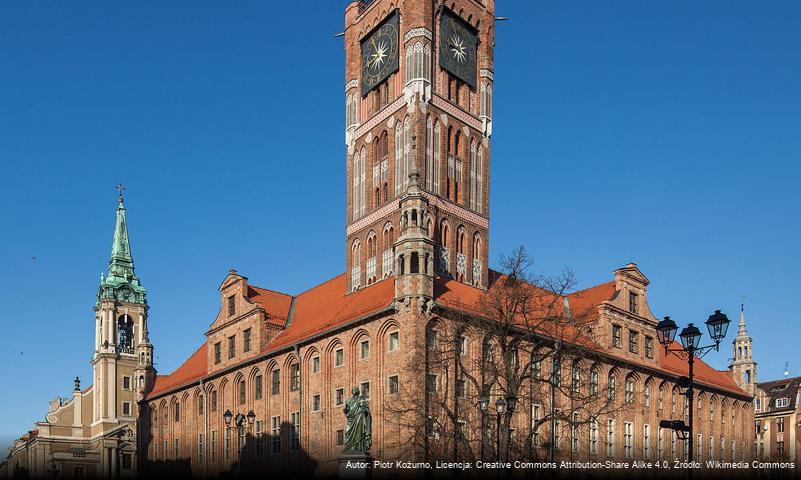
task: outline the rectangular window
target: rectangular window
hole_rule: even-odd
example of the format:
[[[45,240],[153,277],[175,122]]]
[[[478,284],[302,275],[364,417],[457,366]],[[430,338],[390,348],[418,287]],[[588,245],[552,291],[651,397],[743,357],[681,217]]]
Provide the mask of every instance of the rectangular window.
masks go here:
[[[179,459],[180,457],[180,453],[179,440],[180,439],[176,438],[174,440],[174,459]]]
[[[130,416],[131,414],[131,403],[129,402],[123,402],[122,407],[122,414],[125,416]]]
[[[131,377],[129,376],[123,376],[123,389],[126,390],[130,390],[131,388]]]
[[[317,394],[312,397],[312,411],[320,411],[321,407],[321,398],[319,394]]]
[[[225,460],[229,460],[231,457],[231,430],[226,428],[224,431],[224,456]]]
[[[300,449],[300,412],[292,412],[291,415],[291,442],[290,447],[292,451],[296,451]]]
[[[344,401],[344,389],[342,388],[337,388],[335,391],[335,397],[334,401],[336,406],[342,405]]]
[[[243,331],[243,351],[245,352],[249,352],[251,348],[251,334],[252,330],[249,328]]]
[[[344,444],[344,430],[340,430],[342,429],[336,431],[336,445],[339,446],[343,446]]]
[[[789,404],[789,398],[783,397],[785,398],[777,398],[775,401],[775,406],[776,408],[780,408],[787,407]]]
[[[290,391],[298,391],[300,386],[300,375],[299,364],[295,363],[295,364],[290,365]]]
[[[235,357],[235,335],[233,336],[228,337],[228,358],[231,359]]]
[[[274,369],[271,374],[271,395],[278,395],[280,392],[280,369]]]
[[[227,308],[228,316],[231,316],[235,314],[235,297],[236,296],[232,295],[227,298]]]
[[[255,421],[255,453],[257,456],[261,456],[265,454],[264,435],[264,421]]]
[[[624,456],[627,458],[633,458],[633,422],[624,422]]]
[[[399,348],[399,331],[389,332],[389,345],[388,350],[391,352],[397,351]]]
[[[163,443],[163,450],[162,454],[163,456],[163,460],[167,461],[168,451],[169,449],[167,440],[164,440]]]
[[[281,448],[281,421],[280,416],[272,416],[271,419],[271,453],[276,454],[280,453]]]
[[[334,367],[340,367],[344,365],[344,349],[340,348],[339,348],[335,350],[334,355]]]
[[[597,454],[598,450],[598,422],[596,418],[593,418],[590,423],[589,428],[589,453],[593,454]]]
[[[85,467],[81,466],[76,466],[78,467],[74,467],[74,478],[80,480],[82,480],[86,478],[86,471]]]
[[[464,398],[465,396],[466,384],[464,379],[457,379],[455,384],[456,396],[459,398]]]
[[[366,400],[370,398],[370,382],[366,381],[361,383],[361,393],[362,395]]]
[[[122,464],[122,468],[126,470],[128,470],[132,469],[132,455],[129,453],[123,453],[121,456]]]
[[[651,458],[650,439],[650,425],[646,424],[643,427],[643,454],[645,458]]]
[[[645,356],[650,359],[654,358],[653,355],[653,338],[649,336],[645,336]]]
[[[426,379],[426,391],[429,393],[434,393],[438,391],[438,374],[427,374]]]
[[[389,394],[397,394],[399,391],[399,376],[397,375],[393,375],[388,377],[388,388]]]
[[[180,420],[180,405],[179,403],[175,403],[174,406],[174,420],[175,422],[179,422]]]
[[[541,418],[540,416],[541,406],[538,404],[532,404],[532,444],[535,446],[541,446],[541,440],[539,430],[539,426]]]
[[[618,348],[622,347],[621,346],[621,327],[618,325],[612,325],[612,346]]]
[[[632,353],[638,353],[638,347],[639,339],[638,332],[637,332],[630,330],[629,333],[629,351]]]
[[[211,412],[216,412],[217,410],[217,394],[216,390],[215,390],[211,392],[211,404],[210,408]]]
[[[246,384],[244,380],[239,382],[239,401],[240,405],[242,405],[246,403]]]
[[[607,419],[607,431],[606,450],[607,456],[613,456],[614,452],[614,429],[615,419]]]
[[[204,405],[205,399],[203,395],[199,395],[198,398],[197,402],[198,408],[198,415],[202,416],[203,414],[204,416]]]
[[[263,397],[263,377],[259,373],[254,379],[254,400],[261,400]]]
[[[320,365],[321,365],[319,356],[316,356],[312,358],[312,373],[319,373],[320,371]]]
[[[659,460],[663,460],[664,458],[664,430],[663,428],[659,428],[658,433],[657,456],[658,461]]]
[[[211,431],[210,454],[210,458],[211,462],[216,462],[216,455],[217,449],[216,451],[217,443],[217,432],[215,431]]]
[[[214,363],[218,365],[221,361],[221,344],[222,343],[218,342],[214,344]]]
[[[638,312],[638,296],[637,294],[633,292],[629,292],[629,311],[632,313],[637,314]]]
[[[198,463],[202,464],[204,461],[204,446],[205,448],[204,442],[203,433],[198,433]]]
[[[360,359],[363,360],[369,358],[370,349],[369,340],[365,340],[361,342],[360,343]]]
[[[571,419],[572,417],[571,430],[571,451],[575,453],[579,453],[579,428],[578,423],[579,419],[578,417],[578,413],[573,413]]]
[[[776,429],[777,433],[783,433],[784,431],[784,418],[777,418],[776,421]]]

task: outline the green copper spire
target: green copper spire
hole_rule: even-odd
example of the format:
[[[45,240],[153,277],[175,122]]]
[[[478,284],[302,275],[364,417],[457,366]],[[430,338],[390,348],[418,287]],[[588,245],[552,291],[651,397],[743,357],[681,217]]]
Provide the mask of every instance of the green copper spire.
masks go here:
[[[98,300],[112,299],[124,302],[146,304],[146,290],[142,287],[138,278],[135,273],[134,264],[131,252],[127,229],[126,212],[122,192],[125,188],[120,184],[117,188],[120,190],[116,215],[116,222],[111,255],[109,262],[108,275],[104,278],[102,274],[98,295]]]

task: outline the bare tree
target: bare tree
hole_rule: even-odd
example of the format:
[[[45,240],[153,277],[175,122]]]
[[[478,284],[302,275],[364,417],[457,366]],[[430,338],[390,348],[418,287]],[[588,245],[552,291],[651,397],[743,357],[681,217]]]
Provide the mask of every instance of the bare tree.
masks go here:
[[[412,438],[402,446],[410,453],[422,451],[425,458],[453,461],[528,459],[547,459],[556,450],[572,452],[578,439],[590,441],[583,433],[598,425],[596,420],[628,405],[618,399],[616,385],[601,386],[591,336],[591,322],[572,316],[566,299],[575,287],[575,277],[568,269],[553,277],[531,274],[532,260],[522,246],[501,259],[502,274],[495,274],[488,289],[474,301],[467,301],[455,308],[437,304],[426,329],[425,338],[417,339],[415,347],[426,354],[407,369],[412,375],[398,397],[387,406],[392,417]],[[502,400],[515,414],[495,415],[495,403]],[[420,398],[420,384],[425,384],[424,398]],[[480,408],[481,399],[487,407],[484,414]]]

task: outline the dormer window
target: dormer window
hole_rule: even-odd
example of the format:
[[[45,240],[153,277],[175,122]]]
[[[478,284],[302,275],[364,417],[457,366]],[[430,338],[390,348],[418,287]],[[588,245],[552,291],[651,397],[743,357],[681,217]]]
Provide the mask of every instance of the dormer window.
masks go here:
[[[637,304],[638,296],[637,294],[633,292],[629,292],[629,311],[634,314],[638,314],[638,309]]]
[[[227,298],[227,308],[228,316],[233,316],[235,313],[235,297],[236,296],[232,295]]]
[[[783,398],[777,398],[775,401],[775,406],[776,408],[780,408],[787,407],[789,404],[789,398],[785,397]]]

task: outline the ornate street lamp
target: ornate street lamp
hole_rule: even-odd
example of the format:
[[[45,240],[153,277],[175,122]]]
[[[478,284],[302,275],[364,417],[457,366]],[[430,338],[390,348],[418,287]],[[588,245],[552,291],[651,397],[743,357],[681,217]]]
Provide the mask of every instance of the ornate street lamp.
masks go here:
[[[678,434],[686,433],[687,443],[688,461],[693,462],[693,422],[694,418],[693,411],[694,403],[693,399],[694,389],[694,361],[696,357],[700,358],[713,349],[718,351],[720,343],[726,334],[730,321],[726,315],[717,309],[705,322],[710,336],[715,343],[701,347],[702,332],[692,322],[679,333],[681,348],[672,348],[678,328],[675,322],[668,317],[659,322],[656,328],[659,342],[664,348],[666,355],[673,354],[688,361],[688,378],[680,377],[679,384],[686,383],[685,395],[688,403],[688,423],[687,427],[679,420],[667,420],[660,424],[677,431]],[[692,477],[692,468],[688,468],[688,476]]]
[[[484,396],[480,396],[482,397],[479,397],[479,407],[483,415],[487,412],[489,401],[488,397]]]
[[[508,414],[511,415],[514,413],[518,399],[514,396],[507,396],[506,399]]]
[[[249,427],[252,427],[254,424],[254,420],[255,422],[256,415],[253,410],[250,410],[247,415],[247,420]]]
[[[233,416],[232,412],[228,409],[227,409],[223,415],[224,420],[226,425],[226,427],[230,427]]]

